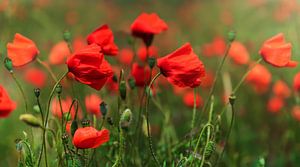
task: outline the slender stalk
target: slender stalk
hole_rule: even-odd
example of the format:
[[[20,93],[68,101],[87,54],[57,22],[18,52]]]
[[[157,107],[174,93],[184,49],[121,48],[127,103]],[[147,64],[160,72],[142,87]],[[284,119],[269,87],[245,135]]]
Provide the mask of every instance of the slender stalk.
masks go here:
[[[39,64],[41,65],[47,70],[51,77],[54,81],[55,82],[57,82],[57,78],[49,66],[49,65],[44,62],[38,57],[36,59]]]
[[[64,132],[64,117],[62,105],[61,99],[61,95],[59,94],[58,93],[58,98],[60,107],[61,115],[61,129],[62,135]]]
[[[195,126],[196,113],[197,109],[196,111],[197,107],[197,104],[196,99],[197,101],[196,97],[197,99],[197,90],[198,89],[194,88],[194,97],[193,112],[192,121],[191,126],[191,130],[193,130]]]
[[[25,108],[25,113],[29,112],[28,111],[28,104],[27,99],[25,95],[25,93],[20,83],[17,79],[14,73],[12,72],[10,72],[11,75],[17,85],[17,86],[19,89],[24,100]]]
[[[146,102],[145,109],[146,117],[147,129],[148,141],[151,154],[156,163],[157,166],[160,166],[159,162],[155,154],[153,147],[152,141],[152,137],[150,131],[149,114],[148,110],[149,100],[150,93],[151,87],[154,82],[161,74],[160,72],[158,73],[157,73],[151,81],[146,91],[147,91],[146,96]]]

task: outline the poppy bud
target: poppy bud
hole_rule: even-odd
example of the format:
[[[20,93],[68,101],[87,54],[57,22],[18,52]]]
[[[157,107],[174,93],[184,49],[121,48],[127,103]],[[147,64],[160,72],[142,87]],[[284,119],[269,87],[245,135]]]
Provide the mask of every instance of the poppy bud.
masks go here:
[[[128,80],[129,87],[132,89],[134,89],[136,87],[135,80],[136,79],[130,78]]]
[[[50,147],[52,148],[54,144],[54,138],[52,137],[54,137],[52,133],[49,131],[47,131],[47,140]]]
[[[37,118],[31,114],[24,114],[20,115],[19,119],[29,125],[33,127],[42,127],[42,125],[38,118]]]
[[[233,42],[235,40],[236,36],[236,32],[234,31],[229,31],[228,34],[228,38],[229,42]]]
[[[74,136],[75,132],[78,128],[78,124],[76,120],[73,120],[71,126],[71,135]]]
[[[235,95],[231,94],[229,97],[229,102],[232,106],[234,104],[236,97]]]
[[[39,88],[35,88],[34,91],[35,96],[38,98],[40,95],[40,89]]]
[[[103,100],[100,104],[100,108],[101,114],[105,117],[107,113],[107,105]]]
[[[115,82],[119,81],[118,80],[116,75],[113,75],[112,80]]]
[[[83,119],[81,123],[83,127],[87,127],[90,126],[90,120],[86,119],[84,119],[84,121]]]
[[[152,57],[149,57],[147,61],[148,61],[148,64],[151,69],[156,65],[156,59]]]
[[[13,65],[11,59],[6,57],[4,60],[4,64],[7,70],[11,73],[13,73]]]
[[[70,42],[71,40],[71,32],[67,30],[66,29],[63,33],[63,38],[65,42]]]
[[[132,114],[131,110],[127,108],[122,114],[120,120],[120,125],[122,129],[128,129],[132,120]]]
[[[63,93],[62,92],[62,85],[60,84],[58,84],[55,89],[56,89],[56,93],[59,94]]]
[[[33,109],[36,113],[40,113],[40,109],[38,105],[37,104],[33,106]]]
[[[125,81],[121,81],[119,87],[120,97],[121,95],[122,100],[125,100],[126,98],[126,82]]]

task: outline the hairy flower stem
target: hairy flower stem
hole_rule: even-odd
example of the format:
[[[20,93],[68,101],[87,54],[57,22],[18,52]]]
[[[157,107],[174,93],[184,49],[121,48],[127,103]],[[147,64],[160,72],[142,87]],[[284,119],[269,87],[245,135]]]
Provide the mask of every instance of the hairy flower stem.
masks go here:
[[[159,73],[155,75],[153,79],[151,81],[148,87],[147,86],[146,99],[145,111],[146,115],[147,131],[149,147],[151,154],[156,163],[157,166],[160,166],[159,162],[156,156],[153,148],[152,137],[150,131],[149,114],[148,109],[150,93],[151,87],[154,82],[161,74],[160,71]]]
[[[197,97],[197,90],[198,89],[194,88],[194,97],[193,112],[192,121],[191,126],[191,130],[193,130],[195,126],[196,113],[197,109],[196,111],[197,107],[197,101],[196,103]]]
[[[25,95],[25,93],[20,83],[17,79],[14,73],[12,72],[10,72],[11,75],[17,85],[17,86],[19,89],[24,100],[25,108],[25,113],[29,112],[28,111],[28,104],[27,99]]]
[[[58,93],[59,107],[60,105],[61,117],[62,115],[61,120],[61,132],[63,135],[64,131],[64,117],[62,105],[61,99],[61,95],[59,94]]]
[[[57,78],[47,63],[46,63],[41,60],[39,60],[41,59],[37,57],[36,59],[39,64],[41,65],[47,70],[51,77],[54,81],[55,82],[57,82]]]
[[[55,90],[57,86],[67,74],[68,72],[68,71],[64,73],[61,78],[57,81],[52,89],[51,93],[50,93],[47,105],[46,112],[46,116],[44,122],[44,126],[46,129],[47,125],[49,117],[50,107],[51,100],[54,94]],[[43,131],[43,139],[42,150],[44,149],[45,162],[45,166],[48,167],[47,158],[46,140],[46,130],[45,128]],[[39,155],[42,156],[42,153]],[[39,161],[38,166],[40,163]],[[39,158],[40,160],[40,157]]]

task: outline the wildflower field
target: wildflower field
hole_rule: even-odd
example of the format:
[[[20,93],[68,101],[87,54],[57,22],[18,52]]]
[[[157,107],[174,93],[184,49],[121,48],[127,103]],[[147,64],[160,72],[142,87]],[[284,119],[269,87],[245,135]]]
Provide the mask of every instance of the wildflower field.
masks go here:
[[[141,167],[218,167],[300,167],[300,74],[299,68],[300,32],[300,0],[133,0],[0,0],[0,167]]]

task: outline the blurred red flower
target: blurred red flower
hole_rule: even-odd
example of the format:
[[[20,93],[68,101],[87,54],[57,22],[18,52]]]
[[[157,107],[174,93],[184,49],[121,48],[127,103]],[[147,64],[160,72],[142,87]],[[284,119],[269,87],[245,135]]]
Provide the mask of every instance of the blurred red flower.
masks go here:
[[[185,93],[183,97],[183,101],[186,106],[189,107],[193,107],[194,105],[194,92],[192,91],[188,91],[190,92]],[[200,95],[198,93],[196,96],[196,105],[197,109],[198,107],[203,105],[203,101]]]
[[[132,66],[131,75],[134,77],[136,86],[138,86],[143,87],[148,81],[150,77],[150,69],[148,67],[142,66],[137,63],[134,63]]]
[[[63,41],[59,42],[53,46],[50,52],[49,57],[49,63],[53,65],[56,65],[65,63],[66,58],[70,55],[70,53],[67,43]]]
[[[89,45],[94,43],[100,46],[102,50],[102,52],[106,55],[117,55],[118,53],[118,48],[116,44],[114,42],[114,37],[112,31],[108,26],[109,25],[102,25],[102,26],[98,28],[90,34],[87,37],[87,41]]]
[[[26,71],[25,76],[25,80],[29,83],[33,85],[35,87],[40,88],[44,87],[46,82],[47,76],[43,71],[37,68],[31,68],[27,70]]]
[[[119,55],[118,58],[118,59],[120,62],[121,63],[128,66],[132,63],[134,56],[134,54],[132,50],[127,48],[125,48],[121,50]]]
[[[69,71],[73,74],[74,74],[76,80],[93,88],[97,90],[100,90],[103,86],[107,80],[109,78],[114,74],[110,65],[105,59],[100,47],[95,44],[91,44],[93,45],[89,45],[82,49],[75,52],[72,56],[68,58],[67,63]]]
[[[143,39],[144,43],[148,46],[150,46],[154,35],[157,34],[161,33],[162,31],[166,31],[168,28],[167,24],[155,13],[148,14],[146,13],[142,13],[137,17],[131,25],[131,29],[132,35]]]
[[[33,41],[25,37],[18,33],[16,33],[14,37],[13,43],[8,43],[7,46],[7,51],[8,57],[12,60],[13,66],[21,66],[26,64],[30,62],[39,54],[39,50],[38,49]]]
[[[211,43],[204,44],[201,49],[202,49],[202,53],[203,55],[208,57],[215,56],[223,56],[225,52],[226,48],[226,44],[224,39],[222,37],[218,36],[216,37],[215,37]]]
[[[86,108],[88,113],[93,114],[97,116],[101,116],[100,108],[100,104],[102,101],[100,97],[95,94],[92,94],[85,97],[85,102]]]
[[[292,113],[291,113],[294,118],[298,121],[300,122],[300,106],[294,106],[292,109]]]
[[[272,78],[271,74],[263,65],[257,64],[248,74],[246,78],[246,82],[247,82],[253,86],[257,93],[263,93],[268,89],[271,82],[271,78]]]
[[[69,134],[71,134],[71,127],[72,121],[68,121],[66,124],[66,132]]]
[[[68,96],[66,99],[61,99],[62,111],[61,110],[59,100],[56,98],[53,99],[51,103],[51,111],[53,115],[59,118],[62,118],[62,112],[65,116],[65,114],[68,114],[70,108],[72,103],[72,98]],[[71,118],[74,119],[76,111],[76,104],[74,104],[71,109],[70,112]],[[82,112],[80,108],[78,108],[78,118],[81,118],[82,116]]]
[[[276,35],[265,41],[259,52],[259,53],[263,58],[266,62],[276,67],[293,67],[297,66],[297,62],[291,60],[291,51],[292,47],[291,43],[287,43],[285,40],[283,33],[280,33]]]
[[[290,97],[291,93],[290,89],[287,84],[283,81],[281,80],[279,80],[274,84],[273,88],[273,92],[275,96],[282,98],[286,98]]]
[[[206,71],[206,73],[202,80],[202,81],[200,85],[201,87],[206,88],[210,88],[212,86],[214,79],[214,73],[210,71]]]
[[[235,42],[232,42],[232,44],[228,54],[229,54],[229,57],[232,58],[232,59],[235,63],[239,65],[243,65],[249,63],[250,58],[247,48],[241,43],[237,41],[233,41]]]
[[[147,47],[143,46],[139,48],[137,52],[137,54],[140,60],[144,61],[145,63],[147,60]],[[158,52],[157,47],[153,46],[149,46],[151,47],[148,47],[148,57],[156,57],[158,56]]]
[[[269,100],[267,104],[267,109],[269,112],[276,113],[280,111],[283,107],[284,106],[284,102],[282,98],[278,97],[273,97],[270,99]]]
[[[4,118],[9,116],[12,111],[16,109],[16,103],[10,99],[5,89],[0,84],[0,118]]]
[[[299,91],[300,91],[300,72],[299,72],[294,76],[293,87],[294,85],[294,90]]]
[[[180,87],[189,87],[193,88],[199,86],[201,82],[201,80],[205,75],[205,71],[203,63],[199,60],[198,56],[194,53],[192,48],[190,44],[188,43],[187,43],[175,51],[164,57],[157,59],[157,65],[160,69],[162,74],[167,78],[169,82],[176,85]]]
[[[99,131],[96,129],[92,127],[86,127],[82,128],[78,128],[75,132],[73,139],[73,143],[75,147],[81,149],[96,148],[100,146],[104,143],[109,141],[110,136],[109,135],[109,130],[105,129]]]

